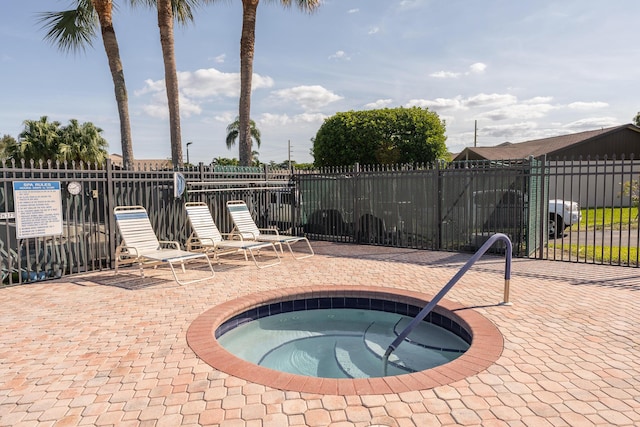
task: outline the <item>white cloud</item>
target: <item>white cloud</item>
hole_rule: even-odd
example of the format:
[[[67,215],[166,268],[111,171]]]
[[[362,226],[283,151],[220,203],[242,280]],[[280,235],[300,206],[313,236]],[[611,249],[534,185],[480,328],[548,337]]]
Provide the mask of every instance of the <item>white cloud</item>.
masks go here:
[[[196,98],[208,98],[220,96],[225,97],[238,97],[240,89],[240,77],[239,73],[224,73],[213,68],[207,69],[199,69],[193,72],[177,72],[180,91],[186,95]],[[148,93],[160,92],[165,90],[165,84],[164,80],[155,80],[147,79],[143,88],[134,92],[137,97]],[[254,73],[252,80],[252,90],[271,87],[275,84],[271,77],[258,75]]]
[[[600,102],[594,101],[596,102],[575,102],[568,104],[569,109],[582,110],[588,110],[592,109],[605,108],[609,106],[609,104],[605,102]]]
[[[284,126],[290,124],[292,120],[287,114],[278,114],[264,113],[259,116],[258,122],[260,126]]]
[[[424,107],[440,111],[443,110],[456,110],[464,108],[462,103],[459,98],[448,99],[444,98],[436,98],[435,100],[417,99],[413,99],[408,101],[404,106],[410,107],[415,106],[420,107]]]
[[[399,4],[400,8],[405,10],[410,9],[418,8],[425,1],[423,0],[401,0]]]
[[[368,31],[368,35],[372,35],[378,33],[380,31],[379,27],[373,27]]]
[[[467,107],[474,107],[497,106],[503,106],[515,104],[517,102],[517,98],[513,95],[509,94],[500,94],[494,93],[490,94],[480,93],[480,94],[470,97],[463,101],[463,104]]]
[[[465,110],[470,108],[506,106],[516,104],[518,99],[514,96],[509,94],[486,94],[482,93],[464,99],[460,96],[453,98],[437,98],[433,100],[423,99],[413,99],[407,102],[406,106],[414,106],[425,107],[440,111],[445,110]]]
[[[457,78],[461,76],[461,73],[445,71],[439,71],[428,75],[431,77],[444,79],[449,78]]]
[[[202,110],[200,103],[215,98],[222,97],[235,98],[239,97],[240,87],[240,73],[224,73],[212,68],[207,69],[200,69],[193,72],[177,72],[180,95],[180,110],[181,116],[188,117],[193,114],[201,114]],[[153,117],[168,117],[165,81],[147,79],[143,88],[133,92],[137,96],[151,94],[150,101],[143,108],[144,112]],[[254,73],[252,81],[252,90],[271,87],[274,83],[272,78]]]
[[[301,106],[304,109],[314,111],[333,102],[343,99],[343,97],[335,94],[321,86],[317,85],[310,86],[300,86],[288,89],[285,89],[272,92],[273,95],[283,100],[283,101],[294,102]]]
[[[192,115],[198,115],[202,113],[202,109],[200,105],[194,102],[190,99],[183,95],[180,95],[179,105],[180,113],[181,117],[189,117]],[[166,112],[168,113],[168,108]]]
[[[219,114],[213,117],[215,121],[227,124],[232,123],[235,119],[238,114],[237,112],[228,112],[230,111]]]
[[[343,60],[347,60],[347,61],[351,59],[344,51],[340,50],[338,50],[333,54],[328,57],[330,59]]]
[[[321,113],[306,113],[290,116],[286,114],[279,114],[263,113],[258,120],[259,125],[266,127],[271,126],[284,126],[294,124],[322,123],[323,120],[329,116]]]
[[[156,104],[148,104],[143,106],[143,110],[147,115],[152,117],[164,119],[164,118],[168,117],[168,109],[166,105]]]
[[[599,128],[605,128],[620,125],[620,121],[613,117],[594,117],[590,118],[586,118],[574,121],[567,124],[563,126],[564,128],[575,131],[586,130],[591,130]]]
[[[295,122],[300,123],[322,123],[325,119],[329,117],[328,115],[321,113],[303,113],[295,116],[294,118]]]
[[[164,119],[169,117],[169,113],[166,95],[166,91],[162,90],[154,93],[151,97],[151,102],[146,104],[142,107],[143,111],[148,115],[152,117]],[[202,113],[202,109],[200,105],[181,93],[179,97],[179,101],[180,117],[189,117],[192,115],[198,115]]]
[[[364,105],[364,108],[369,109],[378,109],[386,107],[392,103],[392,99],[379,99],[375,101]]]
[[[476,63],[475,63],[470,66],[470,73],[478,74],[484,72],[487,66],[483,63],[480,62]]]
[[[537,96],[539,97],[534,97],[527,100],[521,101],[524,104],[541,104],[550,103],[553,99],[553,97],[547,97]]]
[[[353,8],[355,9],[351,9],[346,12],[350,14],[354,13],[357,13],[361,10],[357,8]]]
[[[541,118],[547,115],[551,111],[557,108],[549,104],[519,104],[510,106],[496,109],[486,112],[477,115],[478,119],[489,119],[494,121],[505,120]]]
[[[508,124],[484,126],[480,129],[478,133],[483,136],[487,136],[501,138],[509,138],[522,135],[525,132],[529,132],[537,128],[537,124],[534,122],[523,122]]]
[[[144,80],[145,86],[141,89],[134,91],[134,96],[140,96],[149,93],[154,93],[165,90],[164,80],[154,81],[150,79]]]
[[[214,58],[214,62],[219,63],[224,63],[226,58],[226,54],[223,54],[219,55]]]
[[[486,70],[487,66],[486,64],[479,62],[470,65],[469,71],[464,73],[460,72],[448,71],[444,71],[444,70],[436,72],[429,74],[430,77],[443,79],[454,78],[458,78],[464,75],[477,74],[481,74]]]
[[[178,75],[180,90],[186,94],[198,98],[207,98],[220,96],[229,97],[238,97],[240,90],[240,73],[223,73],[214,68],[207,69],[200,69],[193,72],[179,72]],[[273,79],[267,76],[262,76],[254,73],[252,79],[252,90],[271,87],[274,85]]]

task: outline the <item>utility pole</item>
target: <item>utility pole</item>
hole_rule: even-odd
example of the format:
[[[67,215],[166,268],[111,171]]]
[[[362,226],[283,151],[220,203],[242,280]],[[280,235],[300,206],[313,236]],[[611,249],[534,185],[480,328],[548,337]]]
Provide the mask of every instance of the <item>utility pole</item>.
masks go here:
[[[477,143],[477,120],[475,120],[474,123],[474,148],[476,147]]]
[[[187,142],[186,145],[186,152],[187,160],[187,164],[190,164],[189,155],[189,146],[194,143],[192,142]]]

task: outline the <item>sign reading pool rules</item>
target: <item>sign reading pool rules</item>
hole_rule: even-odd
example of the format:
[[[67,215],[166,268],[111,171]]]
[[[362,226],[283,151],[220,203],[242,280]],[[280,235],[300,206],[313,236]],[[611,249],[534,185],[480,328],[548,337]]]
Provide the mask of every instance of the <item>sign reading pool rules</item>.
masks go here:
[[[61,235],[63,231],[61,188],[59,181],[14,181],[13,185],[15,209],[16,239]]]

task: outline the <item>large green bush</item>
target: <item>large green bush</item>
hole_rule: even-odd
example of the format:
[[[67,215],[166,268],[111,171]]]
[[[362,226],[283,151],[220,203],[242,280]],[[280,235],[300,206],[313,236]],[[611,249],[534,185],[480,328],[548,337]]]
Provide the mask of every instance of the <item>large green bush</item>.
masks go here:
[[[405,108],[400,107],[372,110],[341,112],[325,120],[316,135],[313,144],[314,165],[318,167],[329,166],[344,166],[359,163],[364,165],[379,164],[401,164],[430,162],[447,157],[445,125],[436,113],[419,107]]]

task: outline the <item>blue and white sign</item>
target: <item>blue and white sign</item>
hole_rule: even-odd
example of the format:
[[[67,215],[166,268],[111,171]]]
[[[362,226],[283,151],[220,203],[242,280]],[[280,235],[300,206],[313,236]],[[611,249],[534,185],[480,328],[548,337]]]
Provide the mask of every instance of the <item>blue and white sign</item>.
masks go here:
[[[174,172],[174,197],[176,198],[180,198],[183,194],[185,190],[186,186],[186,182],[185,178],[183,174],[179,172]]]
[[[39,237],[61,235],[63,231],[61,188],[59,181],[14,181],[13,185],[16,223],[16,239]]]

